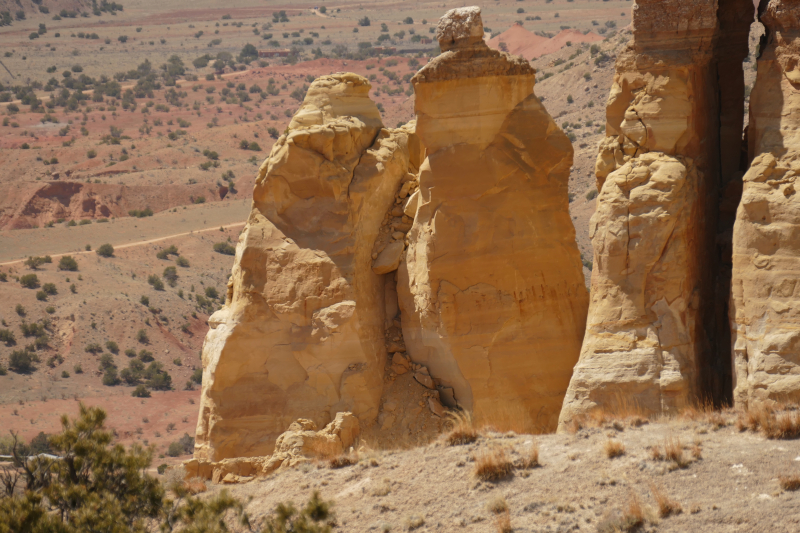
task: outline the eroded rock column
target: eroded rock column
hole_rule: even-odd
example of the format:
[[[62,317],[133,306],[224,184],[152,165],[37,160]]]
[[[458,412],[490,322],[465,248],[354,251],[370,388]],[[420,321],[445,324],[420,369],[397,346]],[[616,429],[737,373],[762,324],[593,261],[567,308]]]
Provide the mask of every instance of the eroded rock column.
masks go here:
[[[800,239],[800,197],[797,192],[800,169],[800,18],[800,2],[785,0],[762,1],[760,14],[767,31],[759,60],[757,80],[750,100],[749,153],[753,163],[744,178],[743,195],[736,217],[733,238],[733,276],[731,302],[732,353],[735,376],[735,403],[742,408],[763,402],[796,401],[800,398]]]
[[[252,210],[238,244],[225,307],[209,318],[210,329],[203,348],[204,369],[202,399],[196,438],[195,458],[212,462],[231,457],[269,456],[276,439],[294,420],[305,417],[321,428],[340,412],[350,411],[368,426],[378,415],[386,359],[384,277],[372,271],[373,248],[386,213],[394,204],[397,191],[412,168],[409,161],[409,139],[415,144],[413,126],[394,130],[383,129],[378,109],[368,96],[370,86],[366,79],[352,73],[323,76],[311,85],[304,102],[258,172]]]
[[[594,410],[636,410],[646,415],[674,412],[700,398],[716,386],[709,375],[723,356],[719,349],[720,323],[725,310],[716,304],[721,252],[717,248],[720,178],[723,171],[729,180],[738,168],[741,140],[740,103],[744,95],[740,69],[753,10],[744,0],[638,0],[633,9],[634,39],[617,59],[617,70],[607,108],[607,138],[602,142],[596,166],[599,193],[597,210],[591,220],[590,234],[594,249],[590,310],[583,347],[561,413],[560,428]],[[738,57],[740,73],[730,72]]]
[[[526,431],[548,431],[555,427],[563,396],[579,352],[588,300],[573,226],[569,217],[567,187],[573,152],[569,141],[534,95],[535,70],[522,58],[489,49],[482,41],[483,28],[478,7],[451,10],[441,19],[436,33],[443,53],[422,68],[412,81],[416,94],[417,132],[429,155],[420,170],[418,199],[405,262],[400,265],[398,284],[404,342],[412,361],[426,365],[439,388],[452,389],[457,404],[474,412],[477,420]]]

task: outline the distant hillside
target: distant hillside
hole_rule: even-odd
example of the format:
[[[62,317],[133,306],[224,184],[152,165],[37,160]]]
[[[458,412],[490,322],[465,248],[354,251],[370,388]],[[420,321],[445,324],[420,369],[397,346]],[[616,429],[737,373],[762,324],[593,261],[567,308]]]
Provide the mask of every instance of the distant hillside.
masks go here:
[[[96,0],[0,0],[0,12],[8,12],[14,22],[21,19],[20,12],[24,13],[25,18],[42,14],[51,16],[62,15],[62,10],[68,12],[70,17],[77,17],[82,13],[100,15],[117,11],[122,11],[123,5],[119,2]]]
[[[559,51],[570,43],[575,45],[603,41],[603,37],[593,32],[584,33],[576,29],[564,29],[552,38],[537,35],[527,30],[519,24],[516,24],[504,32],[488,40],[487,44],[492,48],[505,51],[515,55],[519,55],[530,61],[539,57]]]

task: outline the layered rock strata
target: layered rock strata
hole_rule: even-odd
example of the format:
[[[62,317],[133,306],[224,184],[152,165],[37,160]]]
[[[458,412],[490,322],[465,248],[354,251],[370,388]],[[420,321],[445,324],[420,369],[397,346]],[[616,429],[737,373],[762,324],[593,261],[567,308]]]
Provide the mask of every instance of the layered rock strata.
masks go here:
[[[573,226],[569,217],[567,185],[574,152],[566,135],[558,128],[534,94],[535,72],[524,59],[489,49],[482,41],[483,30],[479,7],[451,10],[440,21],[436,34],[443,53],[423,67],[412,80],[416,95],[417,132],[428,154],[419,171],[419,190],[408,209],[417,213],[406,237],[408,250],[397,274],[404,344],[412,361],[429,369],[431,380],[444,402],[446,396],[475,415],[476,420],[531,431],[553,430],[582,338],[588,300]]]
[[[617,60],[616,73],[607,108],[607,136],[601,144],[596,169],[599,194],[597,210],[591,220],[590,234],[594,250],[591,296],[585,339],[560,418],[560,428],[596,409],[632,409],[646,415],[675,412],[711,391],[715,397],[724,394],[724,378],[715,383],[715,367],[725,374],[727,331],[719,330],[726,310],[716,304],[722,251],[717,249],[717,232],[725,232],[718,219],[720,184],[736,178],[741,142],[741,103],[743,99],[741,60],[747,53],[747,31],[754,15],[750,0],[637,0],[633,12],[633,40]],[[720,165],[722,159],[732,156],[735,161]],[[732,66],[739,59],[738,73]]]
[[[394,208],[397,193],[409,174],[416,174],[415,153],[420,150],[412,125],[394,130],[383,129],[378,109],[368,96],[370,86],[366,79],[349,73],[321,77],[311,85],[303,103],[259,171],[254,191],[253,209],[239,240],[225,306],[209,318],[210,329],[203,347],[203,390],[196,439],[195,458],[215,462],[224,458],[264,456],[272,453],[276,437],[295,419],[303,417],[322,427],[338,412],[349,411],[365,425],[375,420],[379,412],[386,359],[385,278],[372,269],[373,244],[378,238],[386,213]]]
[[[800,397],[800,243],[797,237],[800,230],[800,196],[797,192],[800,169],[800,28],[800,2],[787,0],[762,1],[761,19],[768,32],[762,43],[756,84],[750,97],[749,154],[753,162],[744,178],[742,199],[737,212],[733,238],[733,278],[731,298],[731,322],[736,405],[743,408],[764,402],[797,401]]]

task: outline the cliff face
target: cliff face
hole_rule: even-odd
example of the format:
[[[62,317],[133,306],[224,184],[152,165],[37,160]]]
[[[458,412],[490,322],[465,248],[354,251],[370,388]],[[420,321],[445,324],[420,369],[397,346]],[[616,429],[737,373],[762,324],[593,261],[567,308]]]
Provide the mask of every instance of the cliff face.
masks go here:
[[[383,130],[378,110],[368,96],[369,82],[356,74],[337,74],[316,79],[289,127],[288,134],[280,138],[258,173],[251,215],[239,241],[225,307],[210,318],[210,330],[203,349],[204,378],[200,419],[198,423],[196,458],[213,461],[228,457],[265,456],[272,451],[276,437],[300,415],[323,427],[339,412],[350,411],[364,422],[377,418],[386,354],[384,339],[384,279],[370,269],[372,249],[387,210],[391,208],[401,182],[413,167],[409,157],[408,141],[414,137],[413,126],[394,130]]]
[[[439,23],[438,36],[443,53],[422,68],[412,81],[416,94],[417,132],[429,155],[420,168],[418,208],[408,238],[408,251],[397,278],[405,344],[412,360],[426,364],[439,386],[453,390],[457,404],[473,412],[479,421],[514,422],[528,430],[553,430],[581,341],[588,300],[581,271],[581,263],[568,210],[567,183],[573,155],[572,146],[533,93],[535,73],[525,60],[489,49],[481,40],[482,28],[478,7],[452,10]]]
[[[744,98],[741,61],[747,53],[747,36],[754,9],[748,0],[637,0],[633,13],[634,37],[627,50],[617,58],[617,71],[607,106],[607,135],[597,159],[598,206],[590,227],[594,251],[591,298],[585,338],[560,418],[561,427],[595,409],[635,408],[644,414],[671,413],[706,395],[718,398],[725,395],[727,330],[718,328],[727,309],[717,303],[727,287],[716,286],[725,269],[724,246],[717,247],[726,229],[719,219],[719,198],[721,187],[736,176],[741,143],[741,103]],[[720,163],[732,154],[736,162]],[[731,67],[739,58],[738,72]]]
[[[731,323],[736,404],[742,406],[761,402],[796,401],[800,396],[800,285],[797,281],[800,270],[800,242],[797,237],[800,226],[800,204],[796,182],[800,169],[800,1],[772,0],[761,4],[761,19],[767,30],[758,64],[757,80],[750,99],[749,153],[752,163],[744,178],[742,199],[737,212],[733,238],[733,279],[731,299]]]

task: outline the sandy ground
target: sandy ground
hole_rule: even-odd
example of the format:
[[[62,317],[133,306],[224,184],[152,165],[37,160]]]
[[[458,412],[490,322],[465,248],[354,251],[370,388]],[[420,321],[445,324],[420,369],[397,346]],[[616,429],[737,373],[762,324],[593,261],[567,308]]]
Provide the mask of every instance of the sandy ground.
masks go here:
[[[639,531],[677,532],[794,532],[800,528],[800,495],[780,488],[777,477],[800,474],[800,444],[796,441],[769,441],[755,433],[740,433],[730,424],[717,430],[709,422],[677,419],[650,423],[637,428],[626,423],[582,430],[574,434],[535,436],[486,432],[475,444],[450,447],[441,442],[405,451],[384,451],[362,454],[358,465],[334,470],[324,465],[295,469],[237,486],[211,486],[211,492],[227,489],[242,500],[252,499],[246,508],[260,519],[280,502],[291,501],[302,506],[314,490],[334,503],[340,531],[405,531],[416,516],[425,522],[415,531],[428,532],[472,531],[479,532],[497,531],[490,505],[506,501],[514,533],[586,531],[601,531],[607,517],[619,517],[634,496],[639,499],[648,522]],[[481,482],[474,476],[475,457],[490,450],[503,448],[514,461],[526,456],[535,440],[539,444],[541,468],[517,469],[511,477],[498,482]],[[650,449],[657,445],[663,452],[666,439],[679,439],[689,465],[679,469],[673,461],[653,460]],[[661,519],[650,487],[655,487],[681,506],[682,513]],[[609,460],[603,448],[610,439],[621,442],[626,450],[622,456]],[[727,414],[727,423],[732,424],[735,416]]]

